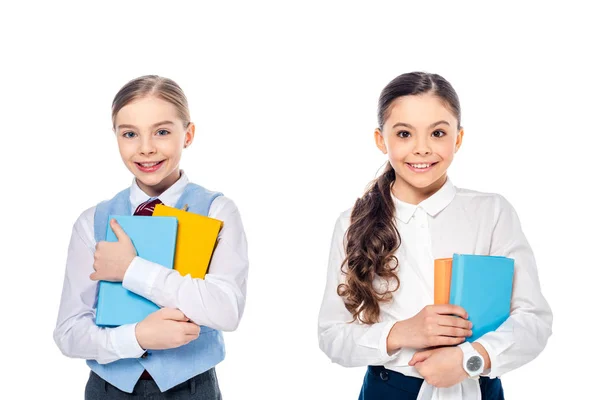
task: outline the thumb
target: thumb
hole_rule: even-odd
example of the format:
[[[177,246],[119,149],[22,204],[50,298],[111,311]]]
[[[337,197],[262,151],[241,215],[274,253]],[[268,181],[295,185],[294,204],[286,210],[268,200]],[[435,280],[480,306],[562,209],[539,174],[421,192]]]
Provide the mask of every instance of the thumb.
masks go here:
[[[116,219],[111,219],[110,224],[110,225],[118,240],[119,241],[130,241],[130,239],[128,236],[119,224]]]
[[[415,353],[412,358],[409,362],[409,366],[413,366],[418,363],[424,361],[431,355],[432,351],[428,350],[429,351],[423,351]]]

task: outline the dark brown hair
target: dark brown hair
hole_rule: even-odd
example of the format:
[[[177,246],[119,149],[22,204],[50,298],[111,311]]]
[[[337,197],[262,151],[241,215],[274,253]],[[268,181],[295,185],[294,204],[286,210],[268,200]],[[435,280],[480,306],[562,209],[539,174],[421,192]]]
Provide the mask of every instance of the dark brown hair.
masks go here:
[[[356,201],[351,214],[351,223],[347,232],[346,255],[341,267],[342,273],[346,275],[346,281],[338,286],[337,293],[344,298],[345,306],[353,314],[353,320],[369,324],[373,324],[379,321],[380,311],[380,302],[389,302],[400,284],[397,273],[398,261],[395,254],[401,243],[401,239],[395,223],[395,210],[391,192],[391,187],[396,177],[394,169],[388,161],[382,174],[370,183],[363,196]],[[414,72],[401,75],[392,80],[381,92],[378,103],[378,124],[381,131],[388,116],[391,104],[399,97],[429,93],[438,97],[457,118],[459,128],[461,114],[458,96],[449,82],[439,75],[420,72]],[[379,276],[387,283],[382,291],[373,287],[374,279]]]
[[[154,96],[173,104],[176,108],[179,116],[183,123],[185,129],[190,124],[190,116],[187,98],[181,88],[173,80],[155,75],[147,75],[133,79],[124,85],[115,96],[112,105],[112,122],[114,126],[117,113],[126,105],[138,99],[148,96]]]

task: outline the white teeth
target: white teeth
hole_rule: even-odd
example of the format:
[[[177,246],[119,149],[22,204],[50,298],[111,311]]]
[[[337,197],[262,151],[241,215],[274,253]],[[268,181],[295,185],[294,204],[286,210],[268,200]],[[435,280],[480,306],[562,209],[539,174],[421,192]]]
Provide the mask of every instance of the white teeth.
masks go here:
[[[414,168],[423,169],[427,168],[431,166],[431,164],[409,164]]]
[[[157,162],[153,163],[138,163],[142,166],[146,168],[149,168],[154,166],[158,164],[160,162]]]

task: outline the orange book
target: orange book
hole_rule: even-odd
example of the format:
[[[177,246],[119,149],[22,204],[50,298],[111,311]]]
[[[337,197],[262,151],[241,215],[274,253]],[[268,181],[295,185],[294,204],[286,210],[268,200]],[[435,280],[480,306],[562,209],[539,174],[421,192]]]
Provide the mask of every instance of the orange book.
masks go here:
[[[192,278],[198,278],[203,279],[208,271],[209,266],[217,240],[219,232],[223,225],[222,221],[183,210],[160,204],[154,208],[153,216],[169,216],[176,217],[178,221],[177,232],[177,240],[175,249],[174,264],[174,269],[178,271],[182,276],[191,275]]]
[[[452,270],[452,258],[434,259],[434,304],[448,304],[449,302],[451,282]]]

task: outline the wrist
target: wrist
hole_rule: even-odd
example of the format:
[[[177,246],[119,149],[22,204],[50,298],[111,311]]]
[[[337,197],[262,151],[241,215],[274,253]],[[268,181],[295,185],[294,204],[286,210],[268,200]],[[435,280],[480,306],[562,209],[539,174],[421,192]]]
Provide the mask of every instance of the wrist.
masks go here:
[[[388,354],[393,353],[404,347],[402,340],[402,321],[397,321],[391,328],[387,338],[387,350]]]
[[[481,344],[477,342],[472,342],[473,346],[478,353],[483,357],[484,361],[484,370],[487,370],[491,368],[491,360],[489,354],[485,348]]]
[[[141,323],[136,323],[135,330],[135,337],[137,341],[139,346],[144,350],[148,350],[143,339],[143,327],[140,326]]]
[[[457,346],[462,351],[462,365],[463,369],[471,379],[476,379],[482,374],[485,369],[485,362],[483,357],[475,348],[472,343],[468,342],[464,342]]]

